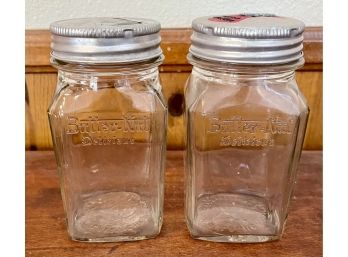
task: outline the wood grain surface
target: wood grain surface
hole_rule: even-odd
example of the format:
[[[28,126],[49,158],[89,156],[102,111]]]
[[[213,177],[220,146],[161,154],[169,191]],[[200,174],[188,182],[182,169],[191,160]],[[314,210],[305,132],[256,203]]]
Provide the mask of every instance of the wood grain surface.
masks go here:
[[[47,116],[47,109],[53,95],[56,84],[56,70],[50,66],[50,35],[48,30],[26,30],[26,89],[27,93],[26,102],[26,150],[45,150],[52,149],[52,144]],[[160,75],[163,88],[163,92],[168,103],[169,110],[168,127],[168,136],[167,141],[168,149],[183,149],[183,94],[185,82],[190,74],[192,68],[187,61],[186,57],[190,44],[191,29],[162,29],[161,34],[162,40],[161,47],[165,56],[165,61],[160,67]],[[304,52],[306,63],[304,67],[297,72],[297,81],[304,95],[307,99],[311,110],[309,120],[308,128],[304,144],[304,149],[313,150],[322,150],[322,64],[323,60],[322,53],[322,27],[309,27],[305,29],[304,38]]]
[[[263,257],[322,257],[322,151],[304,151],[301,158],[298,181],[292,198],[290,210],[283,238],[279,241],[256,244],[239,244],[217,243],[195,240],[190,237],[184,221],[183,152],[179,151],[169,151],[167,155],[165,186],[164,223],[160,235],[155,239],[133,242],[111,243],[80,243],[69,240],[67,233],[54,156],[52,151],[27,151],[26,156],[26,256],[31,257],[89,257],[118,256],[169,256],[197,256],[202,257],[206,256]]]

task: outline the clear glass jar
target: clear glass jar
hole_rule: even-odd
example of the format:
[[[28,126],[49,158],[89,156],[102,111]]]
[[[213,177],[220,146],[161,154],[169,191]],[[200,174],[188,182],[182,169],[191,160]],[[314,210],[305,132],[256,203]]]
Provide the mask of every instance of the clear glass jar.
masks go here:
[[[157,51],[157,57],[143,55],[141,60],[127,62],[127,57],[123,56],[126,62],[111,62],[113,53],[103,49],[103,56],[96,49],[94,55],[84,53],[86,48],[79,49],[79,53],[66,54],[72,47],[65,48],[65,55],[58,53],[61,37],[74,38],[71,34],[58,35],[53,34],[52,64],[58,69],[58,82],[54,98],[48,112],[61,186],[62,197],[67,219],[69,236],[74,240],[99,242],[108,241],[128,241],[152,238],[159,234],[162,225],[163,205],[163,182],[166,145],[166,130],[167,108],[161,92],[158,68],[163,59],[161,51]],[[118,19],[95,19],[71,20],[63,24],[58,22],[52,30],[57,27],[78,27],[84,24],[83,30],[110,29],[109,34],[119,29],[139,33],[133,25]],[[137,19],[140,23],[145,23],[140,29],[152,28],[158,35],[159,23],[152,21]],[[93,59],[88,62],[79,58],[81,54]],[[110,63],[97,63],[107,55]],[[118,58],[123,54],[120,50],[114,58]],[[114,44],[112,36],[107,43]],[[115,40],[123,40],[120,34]],[[64,60],[64,56],[69,56],[69,61]],[[159,43],[153,47],[159,48]],[[101,42],[105,43],[105,37]],[[75,58],[75,62],[70,61]]]
[[[193,21],[194,32],[192,39],[192,46],[188,58],[193,67],[192,73],[186,85],[185,100],[187,135],[186,168],[186,214],[187,224],[192,237],[205,240],[221,242],[261,242],[275,240],[281,237],[288,211],[288,207],[296,177],[296,171],[302,147],[309,109],[295,81],[295,70],[303,65],[302,51],[291,61],[269,63],[268,59],[246,57],[240,60],[233,57],[221,58],[220,48],[213,49],[208,47],[201,52],[202,44],[197,43],[205,26],[220,26],[216,33],[226,33],[221,28],[227,27],[231,29],[243,26],[242,22],[233,23],[216,21],[217,17],[204,17]],[[250,29],[250,22],[260,23],[260,15],[247,15]],[[264,17],[275,25],[277,17],[261,16],[261,24]],[[211,48],[216,37],[225,36],[209,34],[212,39],[207,42]],[[229,44],[235,43],[238,35],[234,35]],[[252,50],[254,55],[258,54],[256,45]],[[269,25],[267,24],[260,30],[255,29],[254,35]],[[245,38],[241,45],[251,39]],[[226,35],[224,41],[230,38]],[[302,28],[299,33],[301,38]],[[243,48],[247,52],[249,48]],[[210,50],[211,55],[207,56]]]

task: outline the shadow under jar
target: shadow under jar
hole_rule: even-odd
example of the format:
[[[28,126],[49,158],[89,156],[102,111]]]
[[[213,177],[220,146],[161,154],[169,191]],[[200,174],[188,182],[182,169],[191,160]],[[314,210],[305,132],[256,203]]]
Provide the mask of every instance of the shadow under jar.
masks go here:
[[[304,64],[302,49],[304,23],[294,19],[263,14],[246,14],[228,16],[196,18],[192,24],[193,28],[192,43],[187,60],[194,66],[185,90],[185,120],[187,129],[186,144],[186,217],[189,230],[193,238],[219,242],[261,242],[275,240],[280,238],[286,221],[289,203],[296,177],[297,165],[300,157],[309,111],[306,102],[295,81],[295,70]]]
[[[159,234],[162,223],[163,195],[163,176],[165,159],[167,110],[161,91],[158,68],[164,58],[160,48],[159,23],[151,20],[127,18],[88,18],[60,21],[51,24],[52,42],[52,65],[58,69],[58,81],[56,91],[48,112],[60,180],[62,197],[67,220],[69,236],[74,240],[99,242],[112,241],[128,241],[152,238]]]

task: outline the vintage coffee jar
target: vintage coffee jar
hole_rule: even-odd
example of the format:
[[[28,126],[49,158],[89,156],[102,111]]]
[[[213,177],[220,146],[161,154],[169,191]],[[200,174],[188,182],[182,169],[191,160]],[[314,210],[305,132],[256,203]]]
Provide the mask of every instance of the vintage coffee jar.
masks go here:
[[[48,112],[60,180],[62,197],[66,214],[69,235],[73,240],[98,242],[111,241],[128,241],[152,238],[159,234],[162,223],[164,162],[165,164],[167,108],[161,90],[158,67],[164,61],[160,45],[160,24],[153,20],[134,18],[85,18],[59,21],[51,24],[52,41],[51,64],[58,69],[58,81],[54,97]]]
[[[200,17],[192,21],[193,33],[188,59],[193,66],[192,74],[187,82],[185,93],[186,151],[185,173],[186,177],[186,213],[187,225],[193,238],[221,242],[261,242],[280,239],[287,216],[289,203],[295,182],[297,167],[301,152],[309,110],[306,101],[298,88],[295,78],[295,70],[303,66],[303,39],[304,23],[295,19],[266,14],[242,14],[240,15]]]

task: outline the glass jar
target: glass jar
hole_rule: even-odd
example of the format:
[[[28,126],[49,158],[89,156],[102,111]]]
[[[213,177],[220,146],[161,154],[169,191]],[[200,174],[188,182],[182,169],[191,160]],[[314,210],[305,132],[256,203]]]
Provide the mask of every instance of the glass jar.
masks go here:
[[[69,234],[73,240],[98,242],[113,241],[128,241],[152,238],[159,234],[162,223],[164,161],[165,163],[167,108],[161,90],[158,67],[162,63],[163,57],[160,46],[159,23],[151,20],[124,18],[86,18],[61,21],[51,24],[52,42],[51,62],[58,70],[58,81],[56,91],[48,112],[60,180],[61,190]]]
[[[193,28],[192,43],[187,60],[194,66],[185,90],[185,119],[187,128],[186,147],[186,219],[191,236],[198,239],[221,242],[261,242],[275,240],[281,237],[296,176],[296,171],[303,143],[309,110],[305,99],[299,90],[295,78],[295,70],[304,64],[302,47],[304,24],[298,20],[264,14],[246,14],[216,17],[203,17],[195,19],[192,24]]]

